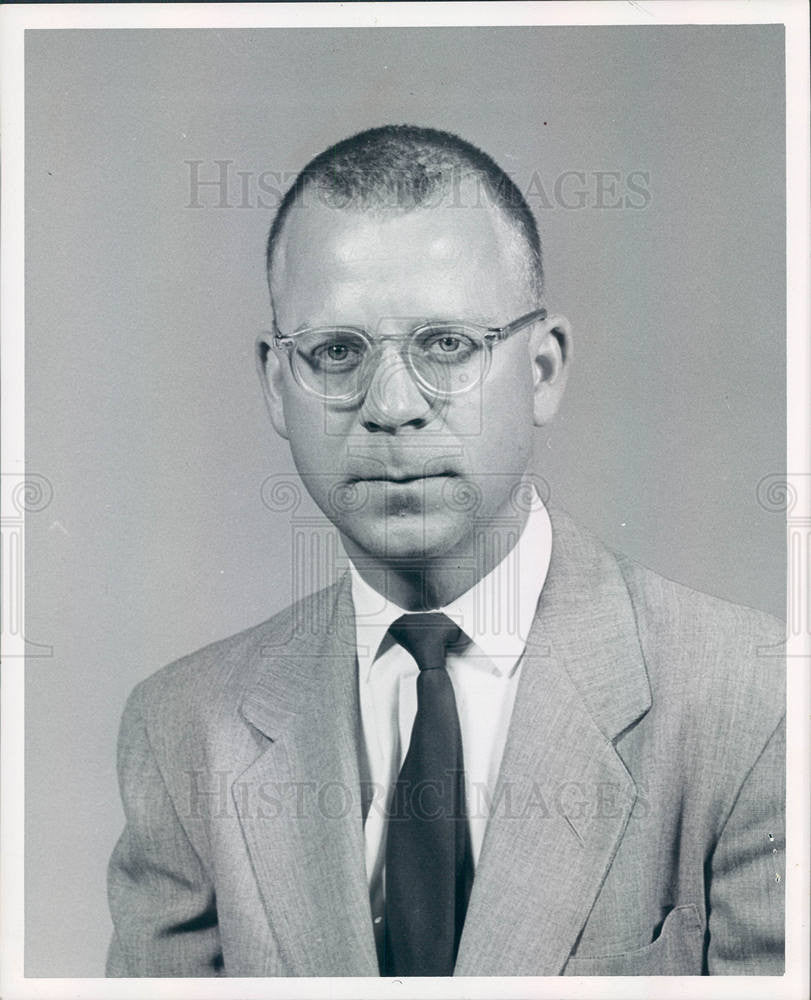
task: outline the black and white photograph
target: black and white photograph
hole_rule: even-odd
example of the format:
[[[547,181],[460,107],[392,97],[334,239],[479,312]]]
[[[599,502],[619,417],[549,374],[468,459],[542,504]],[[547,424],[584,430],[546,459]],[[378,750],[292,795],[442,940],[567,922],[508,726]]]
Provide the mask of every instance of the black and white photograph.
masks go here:
[[[4,10],[3,286],[3,997],[242,997],[731,996],[805,997],[808,989],[808,759],[811,514],[808,396],[808,10],[791,0],[769,4],[14,4]]]

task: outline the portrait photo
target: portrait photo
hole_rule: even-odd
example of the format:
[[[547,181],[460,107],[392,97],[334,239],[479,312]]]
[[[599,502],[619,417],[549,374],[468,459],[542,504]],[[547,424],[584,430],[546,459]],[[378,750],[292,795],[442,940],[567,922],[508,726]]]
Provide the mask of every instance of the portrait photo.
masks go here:
[[[807,12],[800,4],[706,5],[700,17],[656,4],[594,5],[584,24],[564,5],[296,5],[123,5],[51,6],[16,32],[9,77],[22,83],[9,135],[20,146],[6,185],[24,181],[6,225],[20,225],[4,340],[14,338],[6,402],[24,416],[24,464],[3,463],[5,737],[24,757],[4,760],[9,835],[2,846],[10,905],[4,944],[16,963],[6,996],[544,996],[712,994],[713,983],[741,976],[741,995],[791,996],[807,954],[807,765],[800,707],[807,695],[809,478],[791,447],[799,407],[792,391],[792,297],[807,294],[792,241],[791,69]]]

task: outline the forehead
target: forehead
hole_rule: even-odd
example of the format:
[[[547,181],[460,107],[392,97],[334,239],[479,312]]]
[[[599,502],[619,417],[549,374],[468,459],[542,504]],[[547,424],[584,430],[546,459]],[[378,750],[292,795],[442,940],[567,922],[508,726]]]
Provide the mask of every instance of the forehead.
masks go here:
[[[453,315],[461,317],[501,318],[506,311],[529,305],[526,258],[520,238],[498,212],[489,205],[444,205],[401,213],[386,211],[363,212],[334,209],[320,202],[296,204],[287,219],[273,259],[271,286],[280,327],[290,329],[302,323],[366,320],[371,316]]]

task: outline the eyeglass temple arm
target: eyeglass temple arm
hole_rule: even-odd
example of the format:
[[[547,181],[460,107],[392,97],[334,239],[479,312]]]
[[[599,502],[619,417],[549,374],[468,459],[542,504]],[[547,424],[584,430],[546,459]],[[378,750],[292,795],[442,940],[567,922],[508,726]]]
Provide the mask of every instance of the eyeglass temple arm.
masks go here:
[[[546,308],[539,308],[517,319],[503,327],[499,328],[491,328],[489,331],[498,342],[505,340],[520,330],[533,323],[545,319],[548,314]]]
[[[284,334],[279,330],[274,321],[273,326],[273,339],[276,345],[288,348],[294,346],[294,340],[289,336]]]

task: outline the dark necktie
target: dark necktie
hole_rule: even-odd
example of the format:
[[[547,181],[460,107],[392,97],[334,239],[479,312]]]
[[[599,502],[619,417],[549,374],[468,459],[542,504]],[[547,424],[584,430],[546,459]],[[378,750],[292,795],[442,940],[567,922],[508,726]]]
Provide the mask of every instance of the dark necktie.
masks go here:
[[[404,614],[390,627],[391,636],[413,656],[420,670],[417,681],[418,705],[409,747],[394,790],[387,828],[385,868],[385,976],[452,976],[473,877],[473,866],[465,804],[465,783],[461,736],[453,688],[445,667],[446,647],[461,636],[458,627],[443,613]]]

